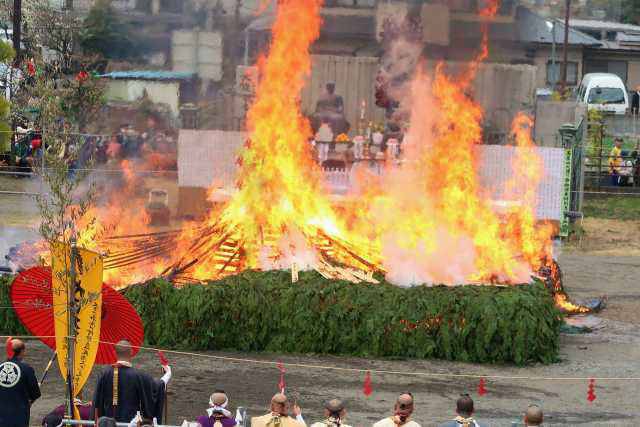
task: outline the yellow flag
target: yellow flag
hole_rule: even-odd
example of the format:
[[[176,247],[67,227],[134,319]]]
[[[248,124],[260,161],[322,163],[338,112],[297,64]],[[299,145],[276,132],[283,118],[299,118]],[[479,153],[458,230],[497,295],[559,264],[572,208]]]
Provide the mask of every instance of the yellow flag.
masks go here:
[[[103,266],[102,259],[99,254],[82,248],[78,248],[75,262],[76,284],[74,293],[75,305],[77,309],[74,357],[73,388],[75,398],[88,379],[94,364],[99,345],[101,321],[102,287],[102,278]],[[67,380],[68,334],[68,319],[67,315],[68,299],[68,291],[70,284],[71,253],[69,245],[57,244],[52,248],[52,285],[57,358],[63,379]]]

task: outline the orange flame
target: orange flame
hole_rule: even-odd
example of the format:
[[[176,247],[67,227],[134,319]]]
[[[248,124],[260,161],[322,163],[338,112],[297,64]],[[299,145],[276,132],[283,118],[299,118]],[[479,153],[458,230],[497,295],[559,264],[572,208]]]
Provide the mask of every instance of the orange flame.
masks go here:
[[[482,108],[467,95],[479,65],[488,55],[486,28],[480,53],[459,77],[446,75],[444,64],[437,64],[433,78],[428,75],[424,66],[419,67],[404,100],[411,111],[411,125],[403,145],[407,162],[401,168],[389,170],[382,182],[368,182],[366,191],[359,195],[364,201],[350,217],[349,223],[355,233],[366,233],[381,252],[388,279],[403,284],[493,282],[507,283],[528,282],[530,276],[550,254],[551,226],[537,226],[533,209],[536,204],[536,190],[543,173],[541,161],[534,151],[530,136],[531,120],[522,114],[515,118],[513,128],[517,146],[512,180],[507,189],[526,188],[524,194],[506,191],[520,203],[501,216],[479,182],[474,146],[482,141]],[[481,15],[489,17],[497,12],[497,2],[491,2]]]
[[[418,67],[404,103],[411,111],[411,125],[403,145],[407,162],[400,168],[390,168],[385,177],[372,179],[349,205],[333,206],[320,180],[320,172],[313,160],[307,139],[312,134],[309,124],[300,111],[300,94],[311,67],[310,46],[319,36],[321,0],[286,0],[278,2],[271,46],[266,56],[260,60],[256,97],[247,115],[249,140],[240,160],[239,190],[221,211],[212,211],[206,222],[187,225],[173,241],[171,250],[143,267],[133,264],[109,271],[106,279],[123,285],[159,275],[165,268],[197,252],[197,262],[187,270],[189,279],[206,280],[232,272],[226,267],[232,261],[242,268],[286,268],[294,262],[303,267],[317,262],[318,241],[327,236],[344,246],[349,254],[352,248],[375,267],[386,271],[388,279],[400,283],[437,283],[452,284],[482,282],[514,283],[528,281],[530,276],[550,254],[550,227],[536,224],[534,210],[537,186],[544,171],[530,139],[531,119],[523,115],[517,116],[512,127],[515,138],[514,173],[506,194],[520,203],[503,214],[496,212],[493,202],[479,182],[474,146],[482,141],[482,108],[468,96],[479,65],[488,55],[486,25],[480,52],[463,73],[457,76],[447,75],[444,64],[438,64],[431,76],[423,65]],[[96,210],[99,226],[91,229],[83,238],[88,247],[96,246],[108,218],[122,218],[121,202],[113,201]],[[144,249],[124,241],[111,246],[113,259],[146,259]],[[146,219],[140,215],[136,221],[124,221],[112,228],[113,234],[125,234],[146,229]],[[136,185],[128,163],[122,163],[128,185],[119,197],[133,198],[132,190]],[[498,0],[488,0],[479,14],[490,18],[497,12]],[[361,269],[363,262],[335,253],[334,260]]]

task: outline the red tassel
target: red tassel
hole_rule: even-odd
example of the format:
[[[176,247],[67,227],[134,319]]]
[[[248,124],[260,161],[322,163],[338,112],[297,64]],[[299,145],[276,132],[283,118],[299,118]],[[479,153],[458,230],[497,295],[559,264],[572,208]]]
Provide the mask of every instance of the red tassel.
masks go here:
[[[481,377],[478,385],[478,389],[477,391],[479,396],[484,396],[487,392],[486,388],[485,387],[485,379]]]
[[[590,403],[594,401],[597,397],[595,393],[595,380],[590,378],[588,388],[587,399]]]
[[[14,354],[12,344],[12,337],[9,337],[6,342],[6,350],[7,358],[9,359],[13,358]]]
[[[280,371],[280,379],[278,385],[280,392],[284,394],[286,386],[285,379],[285,373],[286,371],[282,363],[278,362],[277,366]]]
[[[371,380],[371,376],[370,371],[366,372],[364,384],[363,388],[363,392],[365,396],[369,397],[372,393],[373,392]]]
[[[160,362],[161,366],[165,367],[169,365],[169,362],[162,351],[158,351],[158,355]]]

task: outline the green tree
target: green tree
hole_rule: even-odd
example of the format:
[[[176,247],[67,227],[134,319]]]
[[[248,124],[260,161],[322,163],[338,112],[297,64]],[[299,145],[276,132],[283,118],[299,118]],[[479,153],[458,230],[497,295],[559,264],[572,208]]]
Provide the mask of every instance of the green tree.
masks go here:
[[[626,23],[636,24],[636,25],[640,24],[640,0],[623,0],[623,21]]]
[[[10,115],[10,102],[2,94],[0,97],[0,153],[5,153],[10,151],[11,127],[9,123]],[[6,42],[0,41],[0,63],[3,64],[7,67],[9,67],[14,57],[15,53],[11,45]]]
[[[135,55],[129,26],[120,19],[111,5],[111,0],[97,0],[85,20],[79,35],[80,45],[86,53],[98,54],[107,59],[125,59]]]
[[[77,48],[77,35],[80,27],[81,21],[73,11],[57,9],[49,0],[22,0],[22,7],[23,34],[22,41],[24,45],[24,56],[29,57],[38,57],[41,53],[41,48],[47,48],[51,53],[55,54],[63,70],[69,70],[72,64],[72,60]],[[4,22],[11,22],[13,11],[13,0],[0,0],[0,19]]]
[[[37,63],[35,75],[22,88],[19,100],[21,108],[35,111],[34,128],[41,130],[43,152],[41,157],[35,158],[36,163],[44,160],[44,164],[36,164],[33,171],[41,177],[46,189],[37,198],[41,219],[39,230],[43,238],[50,244],[57,242],[69,243],[72,236],[80,234],[85,227],[89,227],[93,221],[87,217],[87,211],[93,199],[93,185],[85,185],[86,171],[72,169],[83,147],[84,142],[77,133],[83,131],[84,126],[97,118],[104,103],[103,93],[104,89],[100,79],[82,71],[72,79],[64,80],[57,79],[45,71],[43,63]]]

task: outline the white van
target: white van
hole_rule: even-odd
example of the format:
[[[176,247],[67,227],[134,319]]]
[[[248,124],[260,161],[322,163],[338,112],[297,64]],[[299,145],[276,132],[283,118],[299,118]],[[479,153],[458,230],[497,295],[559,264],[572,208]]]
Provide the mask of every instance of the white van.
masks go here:
[[[604,112],[623,115],[627,112],[630,106],[628,94],[625,86],[621,78],[615,74],[607,73],[589,73],[584,76],[580,85],[577,90],[577,102],[588,104],[588,108],[593,108]]]

